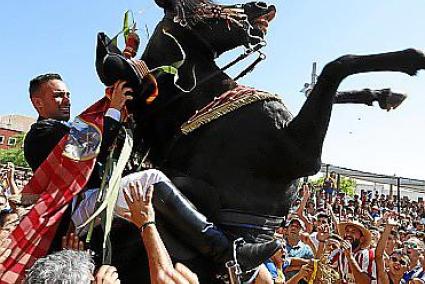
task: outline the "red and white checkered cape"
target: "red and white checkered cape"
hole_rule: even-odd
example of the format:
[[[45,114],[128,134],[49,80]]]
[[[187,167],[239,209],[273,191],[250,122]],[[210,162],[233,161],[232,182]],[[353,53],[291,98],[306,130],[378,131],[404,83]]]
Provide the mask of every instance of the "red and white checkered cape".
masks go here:
[[[47,253],[54,237],[60,220],[67,207],[75,195],[77,195],[85,186],[90,176],[94,166],[96,158],[83,161],[78,161],[72,160],[62,155],[68,136],[66,134],[55,147],[46,159],[35,172],[29,183],[25,187],[23,191],[41,195],[34,206],[29,212],[21,221],[9,237],[11,242],[8,248],[12,251],[10,256],[0,265],[0,283],[21,283],[25,274],[25,270],[31,267],[37,258],[44,257]],[[109,99],[103,98],[87,109],[79,116],[84,121],[95,125],[102,133],[103,129],[103,117],[109,105]]]

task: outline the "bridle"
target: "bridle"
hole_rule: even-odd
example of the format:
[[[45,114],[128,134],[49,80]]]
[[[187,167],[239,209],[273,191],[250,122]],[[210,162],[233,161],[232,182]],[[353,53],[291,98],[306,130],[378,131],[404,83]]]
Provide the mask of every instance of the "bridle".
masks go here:
[[[248,20],[248,17],[245,11],[244,4],[226,5],[220,5],[209,3],[200,3],[193,9],[192,13],[185,13],[183,9],[177,9],[177,12],[166,11],[165,17],[174,21],[190,31],[205,47],[214,59],[218,57],[218,53],[210,43],[206,40],[204,36],[191,27],[198,23],[201,23],[205,20],[224,20],[228,21],[229,30],[231,28],[230,24],[234,24],[243,29],[247,37],[246,41],[248,46],[246,47],[244,52],[235,59],[206,77],[200,80],[195,88],[200,86],[212,78],[245,59],[253,54],[258,53],[259,55],[257,59],[243,70],[233,80],[237,80],[254,70],[255,67],[262,61],[266,59],[266,55],[260,50],[267,45],[266,41],[262,38],[251,34],[252,26]],[[259,41],[255,44],[251,44],[251,40]]]

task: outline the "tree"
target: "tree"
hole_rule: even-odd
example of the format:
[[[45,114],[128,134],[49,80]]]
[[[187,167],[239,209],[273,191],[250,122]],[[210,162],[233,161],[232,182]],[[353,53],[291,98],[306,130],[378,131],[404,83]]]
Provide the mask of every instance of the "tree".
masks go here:
[[[15,135],[16,140],[16,144],[15,147],[8,149],[0,149],[0,163],[2,164],[6,164],[7,162],[11,162],[17,166],[22,167],[29,168],[29,166],[24,157],[23,145],[25,134],[20,134],[16,136]]]
[[[350,196],[354,196],[355,195],[356,185],[356,180],[352,178],[343,176],[340,176],[340,191],[345,193]],[[310,181],[313,185],[318,186],[322,186],[325,178],[324,176]]]

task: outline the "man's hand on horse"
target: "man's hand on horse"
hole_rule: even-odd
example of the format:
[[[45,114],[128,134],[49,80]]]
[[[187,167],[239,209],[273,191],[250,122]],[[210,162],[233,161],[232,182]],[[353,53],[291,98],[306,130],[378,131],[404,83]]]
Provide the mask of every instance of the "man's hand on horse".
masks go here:
[[[147,188],[145,196],[142,196],[142,186],[137,181],[136,184],[130,183],[128,189],[124,190],[124,196],[129,208],[129,212],[124,213],[124,217],[132,222],[140,229],[141,227],[149,222],[155,222],[155,213],[152,205],[153,185]]]
[[[114,85],[106,88],[105,92],[107,97],[109,97],[111,101],[110,106],[110,107],[122,112],[125,110],[125,105],[128,100],[132,100],[134,98],[131,96],[127,94],[133,92],[133,89],[129,87],[124,87],[127,82],[122,80],[118,80],[118,81],[114,83]]]

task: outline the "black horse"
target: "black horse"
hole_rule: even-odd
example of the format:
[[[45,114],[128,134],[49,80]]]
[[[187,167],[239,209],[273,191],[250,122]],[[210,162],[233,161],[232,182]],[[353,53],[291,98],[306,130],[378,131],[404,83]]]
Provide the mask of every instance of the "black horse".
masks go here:
[[[186,54],[186,60],[179,70],[178,88],[170,75],[158,78],[159,96],[152,104],[146,105],[144,98],[136,96],[129,106],[136,124],[135,135],[137,150],[142,155],[146,154],[151,164],[164,171],[174,183],[202,213],[224,230],[231,239],[242,237],[248,241],[260,241],[264,235],[272,234],[273,226],[267,226],[288,213],[297,179],[317,173],[320,169],[322,148],[334,102],[353,102],[369,104],[377,100],[382,108],[388,109],[397,106],[402,98],[387,91],[375,92],[367,90],[359,93],[363,96],[355,97],[356,92],[337,95],[337,89],[343,79],[353,74],[380,71],[394,71],[414,75],[421,69],[425,69],[425,57],[423,53],[412,49],[396,52],[364,56],[346,55],[326,65],[299,113],[294,118],[279,97],[251,89],[240,87],[213,62],[221,54],[242,45],[254,53],[261,45],[269,23],[275,16],[275,7],[259,2],[227,6],[199,0],[155,0],[164,9],[165,15],[152,35],[142,58],[150,68],[171,64],[182,59],[182,54],[177,41]],[[170,245],[170,254],[190,265],[195,262],[205,264],[204,271],[209,271],[208,261],[203,263],[191,253],[180,254]],[[125,247],[122,234],[117,233],[115,242]],[[118,266],[123,254],[120,250],[114,250]],[[133,254],[127,250],[125,258],[131,261],[139,261],[136,256],[131,260]],[[214,99],[231,90],[235,90],[230,96]],[[143,273],[139,266],[130,273]],[[202,110],[199,115],[194,116],[197,110]]]

